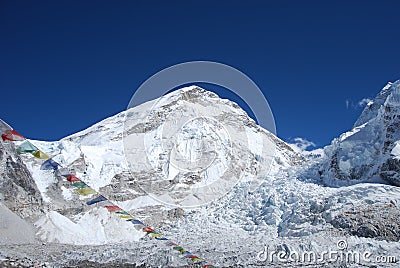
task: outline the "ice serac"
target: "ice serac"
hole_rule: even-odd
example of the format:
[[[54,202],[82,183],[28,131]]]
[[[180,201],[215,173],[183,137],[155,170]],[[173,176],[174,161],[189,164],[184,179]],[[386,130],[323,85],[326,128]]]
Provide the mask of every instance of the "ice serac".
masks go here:
[[[333,141],[331,145],[325,148],[325,152],[327,156],[325,162],[320,170],[321,175],[324,181],[329,184],[345,185],[361,182],[376,182],[383,181],[395,185],[400,186],[400,164],[397,154],[398,141],[400,140],[400,81],[387,84],[372,102],[368,103],[361,115],[354,125],[352,129]]]

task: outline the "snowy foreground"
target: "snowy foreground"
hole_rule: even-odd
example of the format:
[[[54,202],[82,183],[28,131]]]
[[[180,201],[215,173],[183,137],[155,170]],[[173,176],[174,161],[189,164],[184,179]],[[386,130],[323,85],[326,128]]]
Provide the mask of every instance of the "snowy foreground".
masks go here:
[[[400,83],[396,82],[385,87],[373,102],[369,103],[352,129],[334,140],[330,146],[311,152],[304,152],[286,143],[255,124],[237,105],[196,87],[185,88],[106,119],[85,130],[55,142],[31,141],[60,163],[73,169],[80,178],[123,208],[197,255],[218,267],[399,267],[400,260]],[[0,192],[0,264],[38,265],[50,267],[117,267],[191,267],[187,259],[160,241],[151,240],[130,224],[115,217],[99,206],[85,206],[86,199],[79,196],[49,170],[40,170],[40,161],[26,155],[18,156],[10,144],[2,144],[0,156],[3,180]],[[25,177],[27,182],[16,184],[15,179]]]

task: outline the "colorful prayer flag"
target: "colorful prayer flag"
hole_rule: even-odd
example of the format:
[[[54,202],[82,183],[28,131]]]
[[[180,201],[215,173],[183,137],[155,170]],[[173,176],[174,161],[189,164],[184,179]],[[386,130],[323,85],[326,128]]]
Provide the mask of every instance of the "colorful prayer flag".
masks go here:
[[[39,150],[35,151],[37,152],[32,153],[32,155],[39,159],[48,159],[51,157],[49,156],[43,152]]]
[[[104,206],[109,212],[113,212],[122,211],[122,209],[118,206],[112,205],[114,206]]]
[[[43,170],[57,170],[60,166],[60,164],[59,164],[51,158],[47,160],[41,165],[40,169]]]
[[[149,233],[154,232],[154,229],[149,227],[145,227],[141,230],[143,230],[143,232],[145,232]]]
[[[128,212],[124,211],[118,211],[115,213],[119,214],[124,215],[130,215]]]
[[[99,196],[87,202],[87,205],[91,205],[107,200],[107,198],[103,197],[105,196],[100,195]]]
[[[79,178],[74,175],[73,176],[72,174],[68,176],[67,180],[72,183],[74,182],[78,182],[81,181]]]
[[[144,223],[139,220],[135,219],[129,219],[126,221],[129,221],[133,224],[144,225]]]
[[[122,219],[134,219],[133,216],[129,215],[120,215],[118,216]]]
[[[30,142],[29,141],[25,141],[19,145],[16,150],[18,154],[33,153],[34,153],[39,150],[39,149]]]
[[[158,233],[156,233],[152,232],[154,233],[149,233],[149,235],[153,238],[163,238],[164,236]]]
[[[195,263],[199,263],[204,262],[204,260],[200,258],[196,257],[197,258],[192,258],[192,261]]]
[[[82,196],[86,196],[91,194],[95,194],[97,192],[91,188],[82,188],[84,189],[80,189],[76,190],[77,193]]]
[[[89,186],[85,183],[81,181],[79,181],[71,183],[72,186],[77,188],[79,189],[88,188]]]
[[[2,139],[3,141],[7,140],[12,141],[22,141],[26,139],[20,134],[17,131],[13,130],[9,130],[2,134]]]
[[[197,256],[193,255],[189,255],[187,257],[192,259],[199,258]]]
[[[173,249],[179,251],[181,251],[183,248],[180,246],[174,246]]]

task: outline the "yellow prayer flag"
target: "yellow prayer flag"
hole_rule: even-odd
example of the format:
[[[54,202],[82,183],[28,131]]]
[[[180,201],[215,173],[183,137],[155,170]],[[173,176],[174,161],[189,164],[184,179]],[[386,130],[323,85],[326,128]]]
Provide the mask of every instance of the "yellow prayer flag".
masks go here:
[[[164,236],[162,234],[156,233],[149,233],[149,235],[153,238],[163,238]]]
[[[122,219],[134,219],[134,217],[130,215],[120,215],[118,216]]]
[[[36,151],[32,153],[33,155],[34,156],[39,159],[48,159],[51,157],[49,156],[43,152],[39,150]]]
[[[192,258],[192,261],[195,262],[193,263],[204,262],[204,260],[200,258]]]
[[[97,192],[94,189],[90,188],[84,188],[80,189],[76,190],[76,191],[79,195],[86,196],[91,194],[95,194]]]

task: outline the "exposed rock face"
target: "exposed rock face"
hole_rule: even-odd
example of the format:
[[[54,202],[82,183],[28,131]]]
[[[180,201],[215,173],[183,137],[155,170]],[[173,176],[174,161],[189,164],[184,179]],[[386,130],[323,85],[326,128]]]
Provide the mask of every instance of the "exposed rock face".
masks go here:
[[[374,204],[367,207],[359,207],[342,213],[335,217],[331,222],[333,226],[351,235],[355,235],[359,237],[374,238],[379,240],[396,241],[396,242],[400,240],[400,210],[395,204],[391,203],[385,204]]]
[[[400,159],[390,158],[382,165],[380,174],[385,180],[394,185],[400,186]]]
[[[39,191],[30,173],[25,165],[17,154],[13,143],[9,142],[0,142],[0,201],[8,207],[12,211],[23,218],[39,216],[43,213],[43,201]]]

